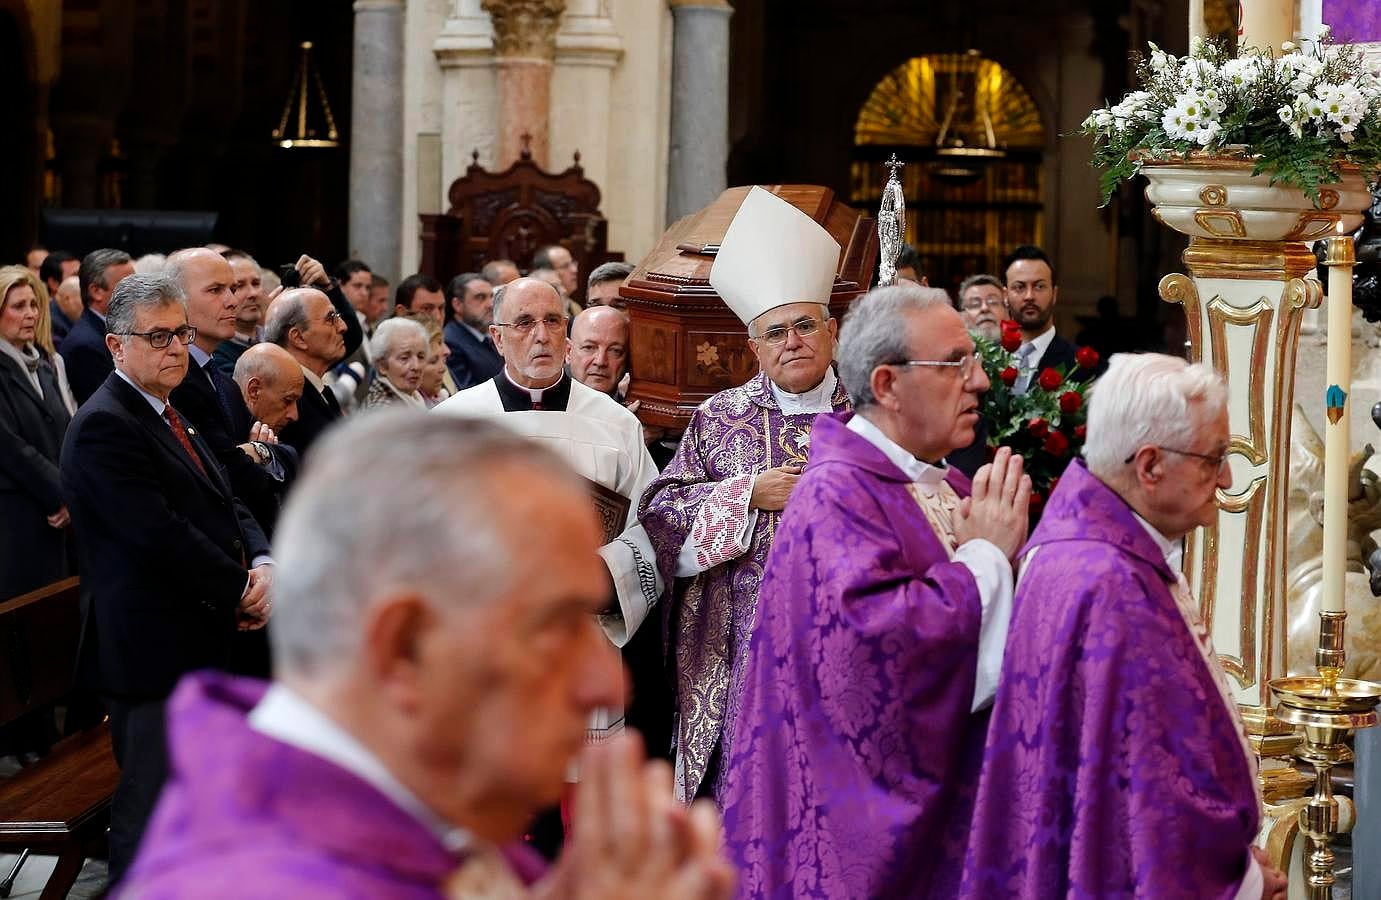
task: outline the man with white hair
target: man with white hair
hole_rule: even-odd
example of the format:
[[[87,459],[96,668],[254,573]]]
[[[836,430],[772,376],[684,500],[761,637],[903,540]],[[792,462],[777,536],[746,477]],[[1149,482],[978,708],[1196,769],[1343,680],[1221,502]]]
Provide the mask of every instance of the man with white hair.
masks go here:
[[[1181,541],[1190,531],[1216,523],[1217,493],[1231,487],[1229,422],[1224,382],[1212,368],[1166,355],[1116,355],[1091,394],[1083,461],[1070,463],[1026,548],[989,732],[964,874],[963,897],[1152,897],[1281,898],[1285,897],[1285,880],[1251,844],[1260,824],[1256,768],[1232,692],[1181,570]]]
[[[587,754],[572,840],[551,872],[518,840],[534,811],[556,800],[594,708],[618,703],[623,692],[616,659],[589,615],[605,603],[605,578],[597,553],[598,527],[582,485],[556,454],[497,425],[401,411],[365,416],[323,440],[284,514],[277,545],[284,575],[274,587],[273,684],[203,672],[184,680],[169,706],[169,751],[173,772],[121,897],[348,897],[413,898],[530,896],[575,898],[656,897],[672,900],[727,900],[734,876],[718,853],[718,823],[712,808],[683,811],[672,798],[666,764],[643,765],[636,740],[622,739]]]
[[[979,394],[989,387],[971,337],[943,290],[902,283],[873,291],[855,303],[840,332],[839,372],[858,413],[822,415],[814,423],[808,464],[779,522],[762,581],[722,797],[728,850],[741,869],[746,896],[953,898],[990,702],[996,684],[1012,594],[1012,562],[1025,539],[1030,482],[1018,457],[1003,447],[972,481],[943,462],[947,453],[972,441]]]
[[[746,326],[761,371],[745,384],[716,393],[695,411],[671,462],[644,496],[640,517],[656,548],[662,577],[673,589],[669,642],[675,666],[677,717],[675,743],[678,796],[687,802],[698,794],[719,795],[757,602],[758,585],[784,507],[801,476],[816,415],[850,409],[849,398],[833,369],[836,324],[827,307],[837,271],[840,247],[830,234],[809,216],[770,192],[756,187],[749,192],[722,239],[709,282]]]

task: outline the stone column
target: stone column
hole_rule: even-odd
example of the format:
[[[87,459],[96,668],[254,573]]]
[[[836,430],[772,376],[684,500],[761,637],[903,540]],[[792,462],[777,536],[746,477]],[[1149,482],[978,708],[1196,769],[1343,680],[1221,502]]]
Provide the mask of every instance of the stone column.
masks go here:
[[[729,19],[733,11],[727,0],[669,0],[674,19],[670,149],[668,167],[667,223],[699,210],[711,202],[725,189],[728,146]]]
[[[608,188],[610,135],[620,126],[611,118],[613,72],[623,54],[623,43],[608,13],[606,0],[567,0],[567,7],[556,40],[556,52],[549,121],[551,126],[550,168],[558,172],[571,165],[575,151],[580,153],[585,175],[607,192]]]
[[[526,136],[535,162],[545,167],[548,162],[551,85],[556,32],[566,5],[565,0],[481,0],[481,7],[490,14],[498,60],[498,100],[497,167],[504,168],[519,157]]]
[[[403,172],[402,144],[403,130],[403,0],[355,0],[354,45],[350,150],[349,251],[364,260],[376,272],[396,283],[399,278]]]

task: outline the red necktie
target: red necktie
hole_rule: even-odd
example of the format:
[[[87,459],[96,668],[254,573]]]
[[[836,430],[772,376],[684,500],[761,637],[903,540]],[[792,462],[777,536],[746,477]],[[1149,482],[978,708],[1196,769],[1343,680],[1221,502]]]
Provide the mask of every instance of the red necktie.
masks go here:
[[[209,477],[204,465],[191,442],[185,426],[181,418],[170,405],[165,405],[163,416],[168,423],[176,439],[186,452],[204,477]]]

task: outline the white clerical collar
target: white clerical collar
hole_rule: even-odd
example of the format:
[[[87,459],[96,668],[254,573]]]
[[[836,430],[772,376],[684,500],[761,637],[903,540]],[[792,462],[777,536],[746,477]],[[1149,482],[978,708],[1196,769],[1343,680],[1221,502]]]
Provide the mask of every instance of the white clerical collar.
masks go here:
[[[442,820],[413,793],[396,779],[373,753],[316,707],[287,687],[275,682],[247,717],[250,727],[259,733],[322,758],[355,775],[375,788],[433,832],[450,852],[457,853],[473,841],[469,833]]]
[[[514,380],[505,365],[503,371],[504,376],[514,388],[529,395],[532,403],[536,404],[541,403],[545,393],[560,385],[565,375],[564,371],[550,384],[541,388],[530,388],[520,384]]]
[[[1035,368],[1044,356],[1055,336],[1056,331],[1052,323],[1042,334],[1031,340],[1024,342],[1023,346],[1018,348],[1018,354],[1028,345],[1034,347],[1028,358],[1030,367]]]
[[[833,411],[832,399],[837,385],[837,379],[832,367],[828,367],[819,385],[796,395],[786,391],[769,378],[770,389],[783,414],[787,415],[828,413]]]
[[[943,462],[937,467],[917,458],[886,435],[877,426],[862,415],[856,414],[847,423],[846,427],[875,446],[914,483],[935,486],[945,479],[949,467]]]
[[[319,393],[324,393],[326,387],[322,378],[304,366],[300,365],[302,371],[307,382],[313,386]]]
[[[1168,538],[1147,520],[1134,510],[1131,511],[1137,521],[1153,539],[1172,572],[1179,573],[1182,567],[1183,547],[1182,541]]]
[[[138,384],[127,374],[122,370],[116,367],[115,371],[118,376],[136,390],[150,405],[161,419],[168,403],[147,391]]]

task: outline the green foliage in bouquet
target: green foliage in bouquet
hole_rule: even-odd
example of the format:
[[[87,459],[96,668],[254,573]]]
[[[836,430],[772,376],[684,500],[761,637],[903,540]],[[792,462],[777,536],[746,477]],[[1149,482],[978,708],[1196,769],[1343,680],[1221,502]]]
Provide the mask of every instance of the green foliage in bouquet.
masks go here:
[[[987,429],[989,453],[1004,445],[1023,457],[1025,469],[1032,479],[1031,515],[1034,520],[1071,459],[1081,452],[1085,438],[1087,408],[1086,395],[1091,383],[1073,381],[1065,367],[1048,367],[1034,375],[1026,393],[1016,394],[1014,387],[1019,375],[1014,354],[1022,341],[1016,322],[1003,321],[1002,338],[998,342],[976,336],[975,341],[991,386],[981,401],[979,413]],[[1098,353],[1090,348],[1080,348],[1076,358],[1078,368],[1092,370],[1100,363]]]
[[[1177,58],[1150,44],[1150,56],[1140,58],[1136,73],[1142,89],[1128,93],[1119,103],[1092,111],[1080,129],[1094,139],[1093,165],[1102,169],[1101,186],[1105,206],[1118,185],[1138,174],[1144,160],[1182,160],[1194,151],[1254,160],[1253,174],[1268,174],[1270,181],[1298,188],[1317,204],[1320,186],[1341,181],[1343,164],[1355,164],[1372,183],[1381,169],[1381,76],[1368,68],[1362,51],[1352,45],[1333,45],[1326,25],[1317,36],[1297,46],[1288,42],[1281,57],[1250,48],[1234,58],[1221,43],[1197,41],[1189,57]]]

